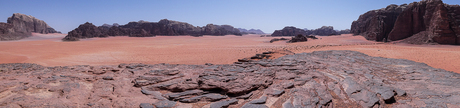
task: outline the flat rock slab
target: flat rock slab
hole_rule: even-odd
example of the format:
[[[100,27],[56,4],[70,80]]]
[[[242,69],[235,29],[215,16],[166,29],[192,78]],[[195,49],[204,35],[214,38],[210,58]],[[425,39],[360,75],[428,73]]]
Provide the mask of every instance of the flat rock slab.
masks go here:
[[[409,107],[451,107],[460,106],[460,74],[434,68],[422,63],[400,59],[393,59],[368,56],[362,53],[353,51],[317,51],[310,53],[303,53],[288,55],[275,59],[266,59],[246,61],[241,61],[234,64],[212,65],[146,64],[135,63],[115,65],[93,66],[86,65],[47,67],[35,64],[23,63],[0,64],[0,103],[0,107],[129,107],[165,107],[190,106],[210,102],[207,106],[220,107],[302,107],[335,107],[339,108],[356,107],[384,107],[388,106]],[[276,96],[269,99],[265,96]]]
[[[212,103],[210,106],[210,108],[223,108],[227,107],[232,104],[235,104],[239,101],[236,99],[229,99],[231,100],[226,100]]]
[[[258,99],[254,100],[253,100],[248,103],[252,104],[264,104],[266,102],[267,98],[267,96],[263,96]]]
[[[173,101],[169,101],[165,100],[166,101],[160,101],[156,103],[153,103],[153,105],[157,108],[173,108],[176,104],[177,103]]]

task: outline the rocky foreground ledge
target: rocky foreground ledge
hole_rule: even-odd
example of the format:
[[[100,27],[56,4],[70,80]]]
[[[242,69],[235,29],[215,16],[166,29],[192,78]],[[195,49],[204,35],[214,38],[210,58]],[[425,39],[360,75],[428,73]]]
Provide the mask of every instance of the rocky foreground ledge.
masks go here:
[[[123,107],[162,108],[175,107],[216,108],[225,107],[264,108],[268,107],[277,108],[320,107],[334,108],[339,107],[392,107],[396,108],[413,107],[460,107],[460,74],[433,68],[425,64],[407,60],[371,57],[359,52],[349,51],[318,51],[311,53],[303,53],[292,55],[288,55],[275,59],[265,59],[254,61],[237,62],[229,65],[218,65],[208,64],[204,65],[142,64],[126,64],[102,66],[74,66],[46,67],[34,64],[0,64],[0,107]]]

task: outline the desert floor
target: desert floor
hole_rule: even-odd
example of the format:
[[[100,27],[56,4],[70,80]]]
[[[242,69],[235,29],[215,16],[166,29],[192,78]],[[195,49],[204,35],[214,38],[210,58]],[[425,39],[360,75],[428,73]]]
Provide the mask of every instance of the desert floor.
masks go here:
[[[442,45],[418,45],[400,44],[384,43],[368,41],[360,36],[353,36],[349,34],[338,36],[319,37],[320,39],[297,43],[287,43],[284,41],[269,43],[271,39],[280,37],[258,37],[261,35],[229,36],[206,36],[202,37],[180,36],[162,36],[141,38],[121,36],[117,37],[101,38],[85,39],[75,42],[63,42],[59,40],[65,35],[59,34],[51,34],[47,35],[39,34],[34,34],[34,36],[18,41],[6,41],[0,42],[0,63],[35,63],[46,66],[81,65],[114,65],[122,63],[138,63],[155,64],[159,63],[180,64],[203,64],[207,63],[220,64],[230,64],[242,58],[250,57],[256,54],[268,51],[286,49],[297,53],[328,50],[349,50],[358,51],[373,56],[391,58],[406,59],[425,63],[433,67],[455,72],[460,73],[460,46]]]

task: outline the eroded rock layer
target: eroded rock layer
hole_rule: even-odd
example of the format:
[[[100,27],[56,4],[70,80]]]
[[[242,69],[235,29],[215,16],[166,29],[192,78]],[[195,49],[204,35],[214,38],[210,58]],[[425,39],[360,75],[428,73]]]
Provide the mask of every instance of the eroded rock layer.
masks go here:
[[[59,32],[55,30],[44,22],[43,20],[40,20],[32,16],[18,13],[14,13],[11,17],[8,18],[7,23],[4,23],[0,22],[0,41],[5,40],[17,40],[25,38],[31,36],[32,32],[45,34],[52,33],[59,33]]]
[[[300,34],[303,35],[311,35],[328,36],[334,35],[349,34],[350,32],[350,30],[349,29],[343,30],[334,30],[333,26],[322,26],[321,28],[309,30],[307,29],[300,29],[295,27],[289,26],[288,26],[280,30],[275,30],[272,34],[271,36],[296,36]]]
[[[169,36],[188,35],[195,36],[212,35],[216,36],[231,35],[236,35],[240,36],[242,35],[240,31],[232,26],[228,25],[219,25],[209,24],[203,27],[199,27],[183,22],[174,21],[165,19],[163,19],[158,22],[149,22],[145,21],[131,22],[125,25],[111,25],[105,24],[102,26],[97,27],[91,23],[87,22],[81,25],[73,31],[69,32],[67,36],[62,40],[67,41],[75,41],[79,39],[98,37],[117,36],[143,37],[150,37],[158,35]]]
[[[460,74],[430,67],[425,64],[407,60],[376,57],[371,57],[359,52],[349,51],[319,51],[311,53],[303,53],[292,55],[288,55],[275,59],[264,59],[256,61],[240,61],[233,64],[221,65],[208,64],[204,65],[146,64],[126,64],[102,66],[89,66],[85,65],[73,66],[46,67],[34,64],[0,64],[0,107],[140,107],[144,108],[151,107],[207,107],[214,108],[229,107],[233,108],[238,107],[248,108],[261,107],[291,108],[298,107],[326,107],[330,108],[369,107],[435,107],[439,108],[448,107],[456,107],[460,105]]]
[[[409,38],[411,42],[414,43],[433,43],[457,45],[459,44],[460,32],[460,5],[451,5],[445,4],[440,0],[423,0],[423,1],[400,5],[390,5],[386,8],[377,10],[370,11],[360,16],[358,20],[353,22],[351,29],[351,32],[357,35],[362,35],[369,40],[384,41],[387,39],[392,41],[401,40],[416,35],[424,39],[419,39]],[[419,41],[421,42],[414,42]]]

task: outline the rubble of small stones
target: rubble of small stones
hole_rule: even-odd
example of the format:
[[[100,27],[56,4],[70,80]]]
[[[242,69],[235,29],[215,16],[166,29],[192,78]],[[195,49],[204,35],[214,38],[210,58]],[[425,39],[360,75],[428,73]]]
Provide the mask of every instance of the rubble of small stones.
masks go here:
[[[18,108],[23,107],[130,107],[153,108],[191,107],[220,108],[224,107],[237,108],[265,108],[272,107],[279,108],[318,107],[337,108],[363,107],[367,108],[388,107],[392,108],[409,107],[429,107],[444,108],[460,106],[460,74],[434,68],[422,63],[401,59],[394,59],[369,56],[359,52],[351,51],[317,51],[310,53],[301,53],[289,55],[274,59],[265,59],[236,62],[232,64],[181,65],[175,64],[141,64],[137,63],[129,64],[91,66],[87,65],[47,67],[35,64],[25,63],[0,64],[0,103],[0,107]]]

